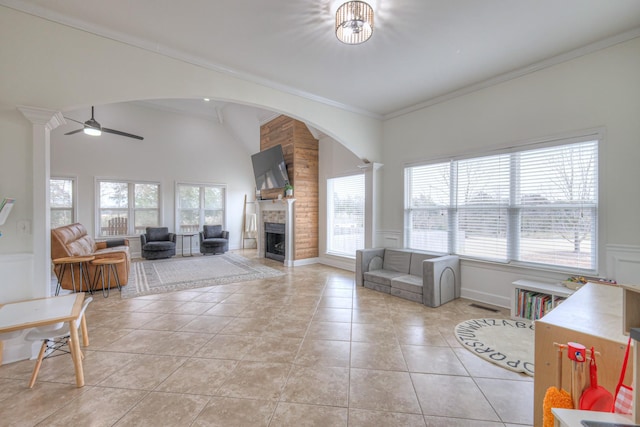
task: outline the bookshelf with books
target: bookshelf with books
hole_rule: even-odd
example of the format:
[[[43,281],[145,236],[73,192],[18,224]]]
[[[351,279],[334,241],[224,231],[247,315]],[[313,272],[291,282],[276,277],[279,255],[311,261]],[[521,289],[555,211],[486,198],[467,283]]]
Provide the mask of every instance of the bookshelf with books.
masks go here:
[[[515,319],[519,319],[536,320],[541,318],[572,294],[576,292],[559,284],[530,280],[523,280],[513,282],[514,289],[512,296],[511,316]]]

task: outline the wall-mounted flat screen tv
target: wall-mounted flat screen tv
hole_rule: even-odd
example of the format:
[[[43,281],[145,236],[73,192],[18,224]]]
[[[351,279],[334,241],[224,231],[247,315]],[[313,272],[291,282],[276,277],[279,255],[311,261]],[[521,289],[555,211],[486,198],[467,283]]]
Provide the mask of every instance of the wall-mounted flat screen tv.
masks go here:
[[[252,160],[257,190],[260,191],[266,189],[283,188],[289,181],[281,144],[252,155]]]

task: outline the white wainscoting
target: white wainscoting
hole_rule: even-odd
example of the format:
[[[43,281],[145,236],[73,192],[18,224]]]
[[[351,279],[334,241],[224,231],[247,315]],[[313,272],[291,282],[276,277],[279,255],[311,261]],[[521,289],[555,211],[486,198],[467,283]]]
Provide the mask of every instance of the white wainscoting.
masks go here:
[[[19,253],[15,254],[0,255],[0,303],[12,302],[27,299],[34,297],[33,280],[34,259],[32,253]]]
[[[640,246],[628,245],[616,245],[612,244],[606,246],[606,265],[608,278],[616,280],[618,283],[631,284],[640,284]]]
[[[33,254],[29,253],[21,253],[17,254],[0,255],[0,303],[5,303],[34,298],[36,295],[34,294],[33,271],[34,267],[33,260]],[[32,354],[31,348],[33,343],[24,341],[22,337],[26,331],[22,335],[13,339],[4,342],[3,360],[3,364],[9,363],[30,358]]]

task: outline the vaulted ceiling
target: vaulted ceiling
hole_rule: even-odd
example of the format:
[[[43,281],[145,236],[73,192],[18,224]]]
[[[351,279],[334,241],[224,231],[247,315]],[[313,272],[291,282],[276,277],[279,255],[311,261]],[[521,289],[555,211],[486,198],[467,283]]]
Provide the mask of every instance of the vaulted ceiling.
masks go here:
[[[170,56],[232,74],[279,89],[380,118],[388,117],[507,78],[514,77],[621,41],[640,36],[640,0],[370,0],[375,12],[375,29],[371,39],[360,45],[345,45],[337,40],[334,31],[335,11],[342,2],[333,0],[235,0],[231,1],[117,0],[0,0],[0,4]]]

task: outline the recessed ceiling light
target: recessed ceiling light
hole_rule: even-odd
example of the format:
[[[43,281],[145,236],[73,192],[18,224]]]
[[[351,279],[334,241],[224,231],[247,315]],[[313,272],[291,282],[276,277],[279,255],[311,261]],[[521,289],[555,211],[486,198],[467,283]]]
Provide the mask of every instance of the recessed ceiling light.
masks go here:
[[[203,101],[208,102],[210,101],[210,98],[203,98]]]

